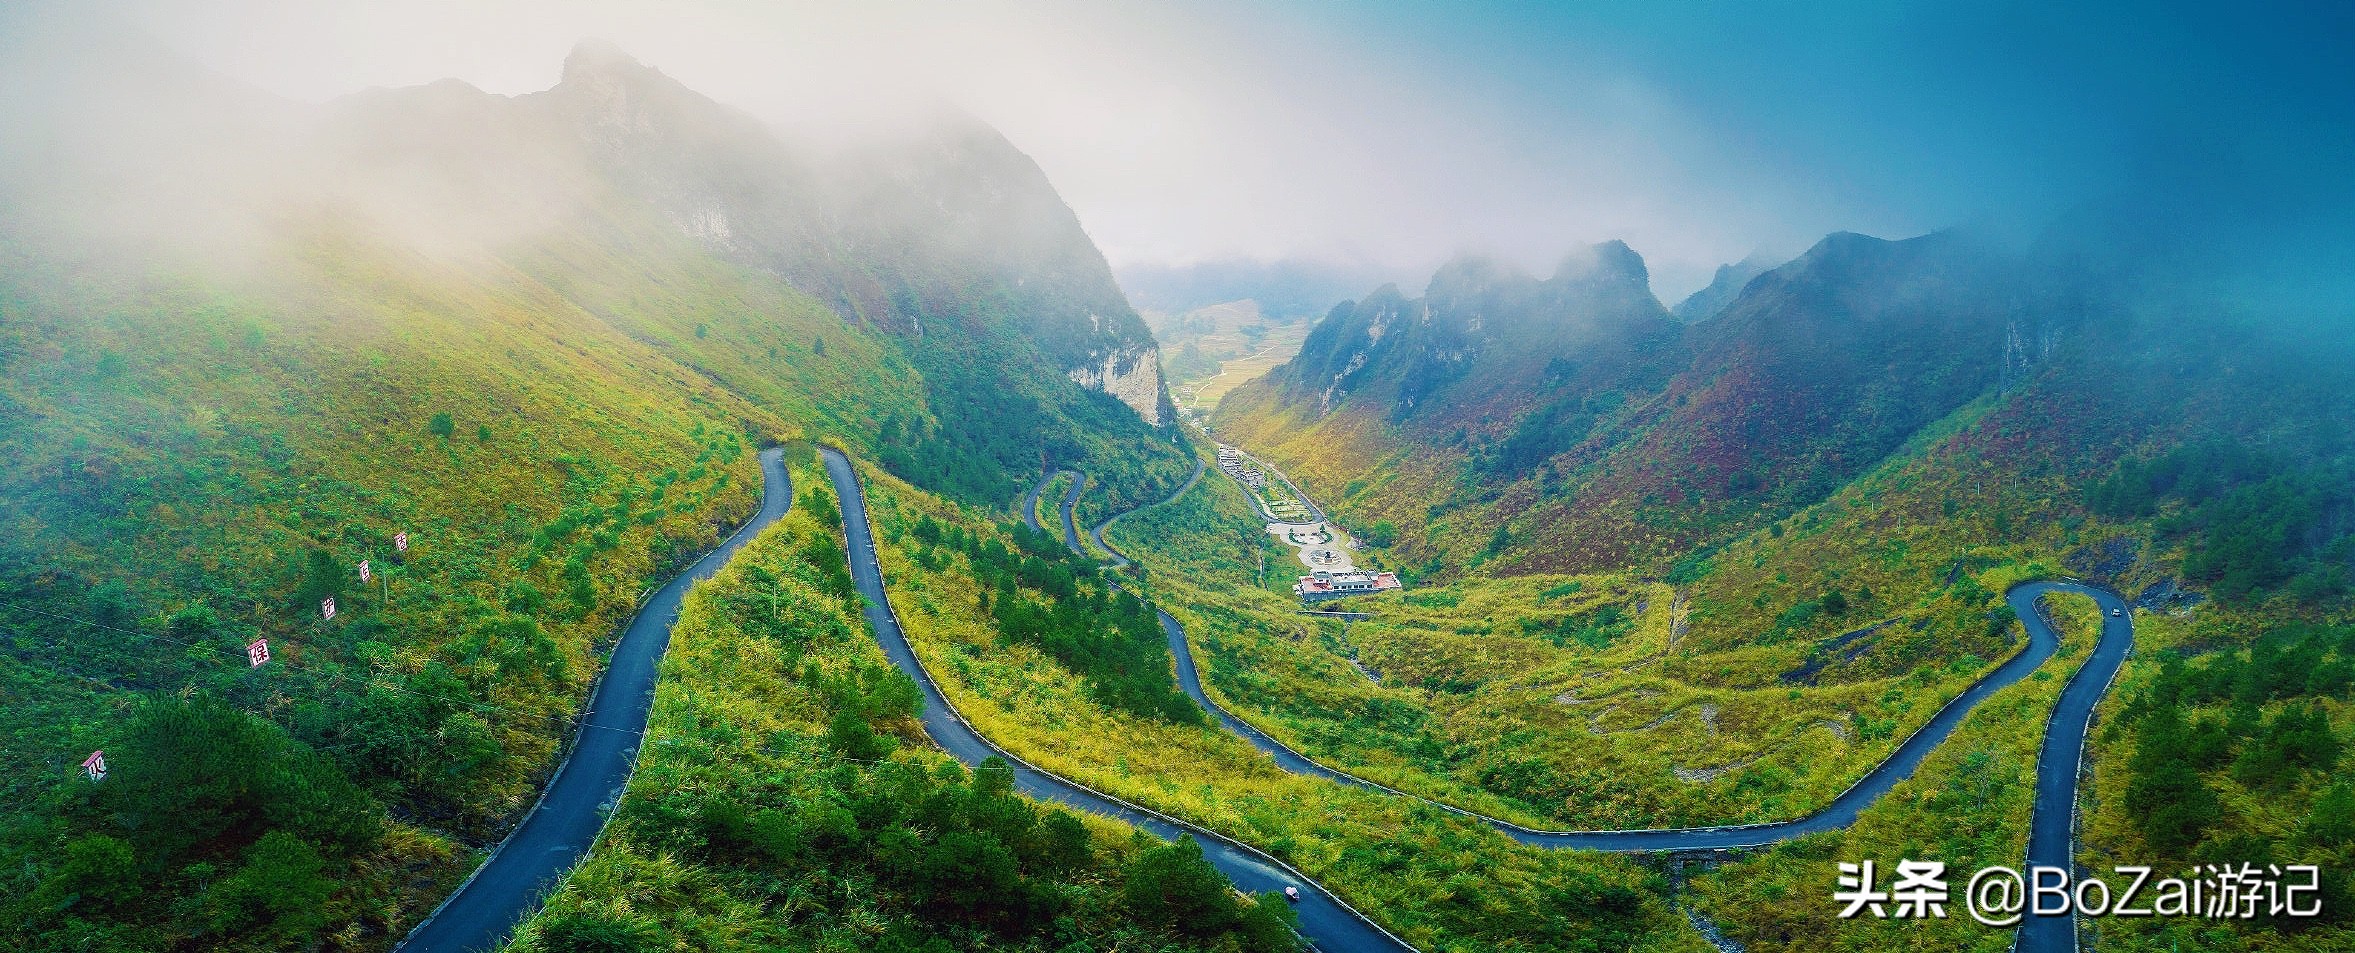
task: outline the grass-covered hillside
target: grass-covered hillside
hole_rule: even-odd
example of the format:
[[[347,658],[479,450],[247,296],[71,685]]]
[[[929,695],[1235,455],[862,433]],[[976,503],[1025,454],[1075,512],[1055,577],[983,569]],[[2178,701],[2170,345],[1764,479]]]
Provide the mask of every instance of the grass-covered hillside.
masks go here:
[[[793,512],[689,598],[667,654],[648,744],[633,785],[594,855],[512,943],[518,953],[594,950],[1057,950],[1070,949],[1286,951],[1296,944],[1281,899],[1242,900],[1200,856],[1118,825],[1035,803],[1012,792],[1012,774],[1002,763],[969,771],[930,747],[914,720],[917,686],[886,663],[859,614],[822,471],[804,464],[793,472],[804,491]],[[980,549],[1021,567],[1008,572],[1053,588],[1070,587],[1073,577],[1050,539],[1012,551],[994,539]],[[952,551],[969,537],[959,527],[952,540],[926,533]]]
[[[1214,419],[1221,436],[1270,456],[1345,517],[1397,526],[1402,562],[1452,570],[1499,559],[1501,572],[1583,571],[1658,564],[1747,531],[1820,498],[1872,467],[1922,428],[2052,359],[2054,315],[2016,310],[2021,268],[1965,236],[1945,233],[1897,243],[1842,233],[1750,285],[1714,319],[1680,325],[1650,296],[1642,262],[1622,244],[1599,246],[1543,284],[1473,260],[1442,270],[1423,299],[1406,299],[1384,288],[1353,307],[1371,319],[1326,321],[1292,365],[1232,394]]]
[[[589,51],[551,92],[509,99],[448,82],[309,106],[278,101],[111,37],[59,63],[0,56],[12,87],[0,160],[0,758],[0,944],[15,949],[385,949],[431,908],[532,801],[599,670],[601,650],[645,590],[749,516],[758,497],[760,445],[822,435],[875,454],[937,492],[1002,507],[1048,457],[1171,487],[1191,466],[1131,404],[1073,373],[1123,346],[1108,273],[1035,169],[995,135],[964,134],[985,159],[931,169],[934,193],[973,232],[1000,215],[1033,241],[999,259],[837,230],[823,203],[851,201],[764,127],[625,59]],[[1112,338],[1073,341],[1061,333],[1093,309]],[[100,748],[116,773],[93,786],[76,766]],[[249,669],[245,646],[267,638],[273,661]],[[852,287],[876,287],[889,309],[865,309]],[[895,169],[926,173],[921,149]]]
[[[1349,623],[1301,617],[1286,587],[1305,569],[1254,520],[1238,485],[1215,479],[1185,499],[1120,521],[1107,537],[1143,562],[1161,598],[1194,613],[1193,637],[1209,680],[1246,719],[1327,762],[1408,790],[1545,829],[1591,829],[1759,822],[1797,818],[1824,804],[1890,751],[1953,694],[2018,649],[2020,636],[1997,596],[2010,580],[2035,573],[2022,562],[1988,561],[1954,583],[1885,599],[1869,590],[1818,607],[1800,634],[1761,638],[1755,630],[1723,622],[1713,602],[1757,584],[1746,577],[1657,580],[1619,574],[1477,577],[1354,601],[1345,607],[1372,617]]]
[[[333,169],[330,189],[395,230],[477,241],[607,313],[623,315],[630,333],[684,351],[693,365],[732,387],[800,404],[893,388],[893,374],[871,379],[856,366],[809,390],[764,377],[776,360],[824,357],[825,333],[737,333],[717,339],[694,305],[725,306],[737,273],[777,277],[855,326],[886,335],[925,382],[919,408],[885,407],[837,422],[895,449],[888,460],[898,472],[975,502],[1010,498],[1042,457],[1120,468],[1152,453],[1154,430],[1168,418],[1151,335],[1120,294],[1104,261],[1036,165],[993,130],[968,117],[948,115],[905,135],[822,147],[787,138],[607,46],[591,43],[567,57],[561,81],[545,92],[502,98],[453,83],[364,94],[331,104],[318,132],[300,141]],[[704,264],[670,264],[681,253]]]
[[[488,282],[401,251],[326,232],[291,250],[267,282],[168,282],[137,274],[64,275],[13,246],[0,325],[6,348],[5,552],[0,559],[6,630],[9,853],[16,876],[41,883],[69,845],[110,838],[130,844],[119,903],[57,897],[9,910],[11,934],[38,947],[99,930],[122,948],[299,937],[332,926],[365,946],[429,908],[467,854],[530,803],[570,714],[598,670],[596,648],[653,580],[748,516],[759,490],[754,446],[798,433],[801,422],[728,390],[518,275]],[[143,711],[186,690],[205,717],[268,736],[266,763],[311,764],[326,784],[353,786],[380,836],[320,845],[332,894],[300,903],[300,925],[280,925],[274,911],[210,908],[261,837],[306,826],[277,816],[281,796],[257,791],[226,825],[158,803],[87,806],[71,767],[99,747],[128,772],[167,769],[188,751],[137,740]],[[839,319],[787,295],[774,321],[845,334]],[[887,377],[877,345],[844,341],[839,351]],[[180,783],[226,783],[245,766],[219,761]],[[242,647],[268,638],[276,661],[248,671]]]
[[[1107,588],[1098,564],[1072,557],[1053,538],[1030,531],[995,511],[964,507],[872,472],[866,485],[883,577],[914,650],[962,716],[995,743],[1041,768],[1258,846],[1294,865],[1418,947],[1429,950],[1691,949],[1694,941],[1657,898],[1661,886],[1650,870],[1631,861],[1522,847],[1488,827],[1418,802],[1288,773],[1172,691],[1168,657],[1157,626],[1132,596]],[[1161,587],[1164,574],[1148,568],[1141,588],[1199,632],[1210,617],[1188,598]],[[1213,482],[1207,477],[1180,500],[1201,500]]]
[[[1953,870],[1974,871],[1992,865],[2016,865],[2026,850],[2028,826],[2034,807],[2035,766],[2050,708],[2099,635],[2100,616],[2092,600],[2071,596],[2045,599],[2038,607],[2063,635],[2058,653],[2023,681],[1989,696],[1918,769],[1844,831],[1807,836],[1734,858],[1732,862],[1693,872],[1687,903],[1745,949],[1879,951],[1899,948],[1929,951],[2000,951],[2012,949],[2017,931],[1978,924],[1958,908],[1945,919],[1907,920],[1839,919],[1837,905],[1826,903],[1839,862],[1893,864],[1892,858],[1939,860]]]
[[[2191,273],[2069,253],[2060,243],[2000,254],[1949,235],[1892,244],[1838,235],[1679,334],[1675,370],[1650,394],[1535,386],[1524,400],[1449,401],[1451,383],[1416,401],[1357,402],[1347,385],[1300,391],[1302,364],[1228,398],[1218,434],[1277,462],[1348,522],[1400,542],[1365,556],[1422,571],[1408,593],[1365,601],[1376,620],[1294,637],[1327,650],[1314,664],[1266,652],[1233,676],[1269,718],[1324,755],[1518,809],[1580,822],[1788,817],[1837,790],[1975,676],[2018,646],[2001,591],[2013,580],[2071,575],[2115,588],[2137,603],[2140,643],[2096,725],[2083,843],[2087,863],[2337,862],[2339,750],[2352,736],[2338,653],[2355,573],[2355,421],[2341,396],[2351,384],[2343,341],[2324,333],[2289,341]],[[1820,881],[1784,882],[1747,866],[1709,882],[1713,917],[1752,949],[1878,949],[1887,935],[1815,928],[1779,897],[1830,888],[1828,863]],[[2330,948],[2341,927],[2276,920],[2219,927],[2109,921],[2100,941],[2124,949]],[[1911,834],[1912,855],[1975,860],[2020,835],[2025,814],[1964,820],[1969,839]],[[2020,745],[1960,739],[1970,798],[2012,804],[2026,778],[1988,772]],[[2008,937],[1939,930],[1939,948],[1996,948]],[[1672,592],[1668,639],[1655,637],[1656,588]],[[1912,806],[1920,817],[1961,818],[1927,791]],[[1778,849],[1792,859],[1823,858],[1836,841]],[[1346,722],[1331,715],[1344,693],[1364,697]],[[1889,828],[1849,833],[1847,844],[1879,843]],[[2032,733],[2039,701],[2006,730]],[[1554,577],[1563,567],[1634,577]]]

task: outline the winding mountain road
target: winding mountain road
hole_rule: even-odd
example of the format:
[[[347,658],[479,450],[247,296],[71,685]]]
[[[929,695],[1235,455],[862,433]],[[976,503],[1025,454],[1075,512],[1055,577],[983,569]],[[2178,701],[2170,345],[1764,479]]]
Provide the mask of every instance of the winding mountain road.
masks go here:
[[[1127,568],[1132,562],[1105,541],[1103,534],[1115,522],[1133,512],[1175,501],[1191,489],[1202,477],[1208,468],[1206,463],[1198,462],[1197,468],[1187,480],[1167,498],[1146,506],[1112,515],[1090,530],[1090,535],[1100,549],[1111,558],[1116,568]],[[1072,527],[1072,508],[1076,503],[1076,495],[1067,501],[1063,511],[1066,523],[1067,539]],[[1035,506],[1031,510],[1035,515]]]
[[[1066,546],[1076,553],[1087,555],[1078,535],[1072,515],[1078,499],[1082,496],[1088,482],[1087,475],[1068,469],[1059,469],[1050,472],[1026,493],[1021,504],[1023,519],[1032,529],[1048,532],[1037,518],[1037,503],[1047,486],[1058,476],[1071,476],[1074,482],[1066,495],[1057,505],[1064,515],[1062,520]]]
[[[1206,695],[1183,626],[1165,610],[1159,615],[1183,690],[1225,727],[1291,771],[1415,799],[1485,823],[1523,843],[1542,847],[1622,851],[1678,851],[1763,845],[1802,834],[1841,829],[1916,768],[1985,697],[2022,679],[2054,654],[2060,640],[2034,605],[2042,594],[2068,592],[2090,596],[2103,608],[2104,630],[2094,650],[2068,682],[2049,720],[2039,759],[2027,863],[2063,867],[2072,865],[2076,793],[2083,746],[2093,713],[2131,648],[2133,627],[2115,593],[2067,580],[2017,585],[2005,595],[2030,634],[2024,649],[1953,699],[1888,757],[1822,809],[1803,818],[1767,824],[1703,828],[1608,831],[1541,831],[1399,790],[1317,763],[1237,717]],[[465,953],[499,946],[591,848],[628,784],[649,715],[659,662],[687,589],[716,572],[747,540],[788,512],[792,496],[780,449],[758,455],[764,478],[761,509],[724,542],[661,587],[630,620],[594,692],[573,745],[532,812],[464,883],[397,948],[416,953]],[[870,627],[891,662],[916,679],[926,699],[922,725],[940,747],[970,765],[998,756],[1014,767],[1017,788],[1031,796],[1132,824],[1166,838],[1196,836],[1208,860],[1241,888],[1257,892],[1300,887],[1300,932],[1322,951],[1414,950],[1304,874],[1257,848],[1037,768],[988,741],[958,714],[914,654],[889,604],[867,519],[862,486],[848,458],[830,447],[820,451],[844,519],[847,555]],[[2075,950],[2077,938],[2073,917],[2032,917],[2020,930],[2015,949],[2040,953]],[[1058,471],[1073,478],[1072,488],[1058,503],[1066,545],[1084,553],[1073,510],[1088,484],[1085,473]],[[1131,562],[1102,535],[1123,512],[1088,533],[1120,567]],[[1041,529],[1035,513],[1044,481],[1025,496],[1025,521]],[[1186,482],[1161,505],[1188,493],[1206,470],[1200,466]]]
[[[1400,790],[1318,763],[1233,715],[1205,694],[1183,627],[1165,610],[1159,614],[1183,690],[1223,725],[1290,771],[1411,798],[1487,824],[1519,842],[1551,849],[1567,848],[1619,852],[1687,851],[1759,846],[1806,834],[1847,828],[1865,809],[1914,772],[1929,752],[1945,740],[1984,698],[2027,677],[2057,651],[2060,639],[2035,606],[2040,595],[2071,592],[2092,597],[2101,608],[2104,628],[2093,651],[2068,682],[2050,718],[2039,758],[2027,864],[2072,868],[2076,795],[2083,745],[2092,714],[2132,647],[2132,625],[2125,601],[2115,593],[2075,581],[2039,581],[2014,586],[2005,596],[2030,635],[2027,646],[1956,696],[1886,758],[1828,804],[1805,817],[1773,823],[1694,828],[1585,831],[1535,829]],[[2076,924],[2071,916],[2031,917],[2021,929],[2014,949],[2031,953],[2058,953],[2076,949]],[[1073,510],[1086,476],[1075,473],[1074,489],[1060,505],[1066,540],[1077,541]],[[1120,566],[1129,559],[1102,538],[1103,529],[1125,512],[1096,527],[1091,535]],[[1174,500],[1194,484],[1191,480],[1163,504]],[[1025,508],[1035,526],[1036,506]]]
[[[660,662],[686,592],[695,582],[711,577],[745,542],[788,512],[793,496],[781,449],[770,448],[757,455],[763,476],[761,508],[719,546],[666,583],[636,612],[613,649],[571,746],[533,809],[478,869],[395,948],[404,953],[466,953],[497,948],[593,846],[631,777],[650,712]]]
[[[848,559],[855,584],[863,598],[866,620],[890,662],[918,682],[925,702],[919,718],[926,732],[943,750],[970,766],[992,757],[1001,758],[1013,767],[1016,788],[1028,796],[1125,822],[1171,840],[1190,833],[1201,843],[1206,859],[1241,889],[1257,892],[1279,891],[1285,887],[1300,887],[1299,930],[1322,951],[1411,951],[1415,948],[1387,932],[1314,881],[1261,850],[1040,769],[987,740],[958,713],[914,653],[889,603],[869,525],[861,480],[847,456],[831,447],[821,447],[822,458],[841,510]],[[1026,498],[1033,514],[1040,484]],[[1076,489],[1062,504],[1067,514],[1077,495]],[[1068,539],[1077,548],[1075,530]]]

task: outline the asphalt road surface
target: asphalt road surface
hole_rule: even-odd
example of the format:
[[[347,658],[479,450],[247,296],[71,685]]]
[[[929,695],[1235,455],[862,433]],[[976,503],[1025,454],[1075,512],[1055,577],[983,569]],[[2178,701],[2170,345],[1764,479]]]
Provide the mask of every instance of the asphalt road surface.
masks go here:
[[[2011,592],[2014,608],[2020,607],[2020,591],[2044,586],[2049,591],[2074,591],[2091,593],[2102,605],[2104,631],[2092,654],[2067,684],[2049,719],[2039,758],[2027,863],[2074,870],[2075,813],[2083,747],[2094,709],[2108,690],[2132,646],[2131,610],[2115,595],[2081,586],[2034,582]],[[2067,916],[2033,916],[2022,925],[2015,949],[2024,953],[2060,953],[2077,949],[2077,919]],[[2110,615],[2113,609],[2125,610],[2119,615]],[[2033,614],[2021,611],[2024,621]]]
[[[719,546],[660,588],[636,613],[613,650],[572,745],[533,810],[468,880],[398,946],[403,953],[463,953],[498,948],[592,847],[631,776],[650,710],[660,661],[685,594],[694,582],[710,577],[749,539],[787,513],[793,497],[780,450],[772,448],[758,454],[763,476],[762,503],[756,515]]]

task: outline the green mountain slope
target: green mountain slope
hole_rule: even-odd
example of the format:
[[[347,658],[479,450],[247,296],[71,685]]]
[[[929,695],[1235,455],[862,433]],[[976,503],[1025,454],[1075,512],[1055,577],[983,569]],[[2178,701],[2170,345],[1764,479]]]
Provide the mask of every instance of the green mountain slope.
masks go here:
[[[871,180],[845,175],[752,121],[608,50],[583,49],[551,91],[511,99],[448,82],[305,107],[190,69],[133,39],[99,36],[63,63],[0,56],[13,87],[0,172],[0,704],[2,936],[12,948],[383,948],[423,914],[532,798],[597,670],[600,645],[649,584],[732,528],[756,502],[758,445],[822,435],[897,462],[922,486],[1001,505],[1050,457],[1122,474],[1141,496],[1189,467],[1149,419],[1105,389],[1106,364],[1151,363],[1150,340],[1045,178],[996,134],[959,119],[929,143],[874,146]],[[126,778],[145,777],[210,745],[225,753],[165,783],[90,786],[73,766],[103,747]],[[920,199],[878,210],[878,194],[912,182]],[[1128,393],[1152,414],[1161,401],[1156,377]],[[247,668],[245,644],[268,638],[274,662]],[[218,737],[175,750],[191,723]],[[321,792],[338,810],[312,810],[295,791]],[[219,810],[170,810],[165,795]],[[978,243],[1001,229],[1027,242]]]
[[[511,946],[520,951],[574,951],[604,938],[654,948],[681,941],[705,950],[824,949],[858,946],[1054,950],[1080,944],[1176,950],[1289,950],[1295,946],[1280,898],[1240,904],[1218,872],[1183,847],[1135,837],[1129,828],[1021,798],[1003,762],[969,772],[927,745],[914,718],[918,687],[891,667],[868,635],[842,564],[840,529],[823,489],[814,489],[778,527],[764,534],[687,601],[669,651],[644,761],[599,848]],[[959,526],[936,552],[945,563],[965,540],[972,553],[1069,563],[1053,539],[1016,535],[1016,550],[993,538],[985,550]],[[793,474],[797,486],[823,488],[824,471],[810,465]],[[1057,565],[1046,573],[1071,586],[1071,565]],[[944,540],[938,524],[927,521],[926,546]],[[1009,587],[999,606],[1028,607]]]
[[[1916,431],[2048,356],[2043,349],[2007,350],[2007,336],[2047,342],[2056,332],[2048,315],[2016,313],[2014,265],[1962,236],[1945,234],[1893,243],[1843,233],[1755,282],[1715,320],[1679,327],[1651,297],[1635,254],[1615,242],[1594,253],[1610,278],[1585,293],[1514,297],[1527,280],[1459,263],[1440,273],[1425,299],[1412,302],[1381,290],[1355,309],[1412,317],[1395,336],[1376,320],[1353,333],[1330,319],[1291,366],[1232,396],[1215,419],[1222,433],[1272,453],[1349,517],[1397,525],[1409,563],[1460,565],[1504,557],[1508,571],[1589,571],[1666,560],[1750,529],[1816,500],[1871,467]]]
[[[1581,823],[1708,822],[1786,816],[1820,802],[2018,642],[1998,593],[2014,580],[2073,574],[2137,599],[2139,643],[2092,743],[2084,842],[2089,864],[2221,862],[2227,855],[2329,865],[2345,854],[2337,752],[2355,732],[2339,652],[2355,568],[2354,420],[2340,395],[2355,384],[2343,340],[2319,333],[2290,338],[2279,315],[2244,307],[2198,253],[2164,254],[2098,230],[2058,231],[2030,248],[2001,250],[1953,234],[1893,243],[1842,235],[1749,284],[1720,314],[1679,331],[1655,388],[1608,395],[1572,380],[1543,384],[1462,344],[1417,354],[1346,343],[1230,397],[1215,422],[1220,436],[1277,459],[1357,526],[1393,521],[1401,544],[1369,556],[1424,567],[1420,586],[1364,605],[1377,618],[1318,636],[1329,657],[1267,669],[1253,704],[1316,751],[1441,796]],[[1789,845],[1706,884],[1708,915],[1753,949],[1873,949],[1882,937],[1832,925],[1786,889],[1775,869],[1881,855],[2005,856],[2024,834],[2020,779],[1990,770],[2042,717],[2030,707],[1935,770],[1950,789],[1895,814],[1887,804],[1845,838]],[[2159,923],[2104,928],[2104,941],[2129,949],[2251,949],[2343,943],[2342,927],[2272,921],[2192,937]],[[1909,938],[1928,949],[1974,949],[2003,938],[1963,924]],[[1468,364],[1408,409],[1396,398],[1451,353]],[[1519,382],[1500,399],[1454,383],[1488,373]],[[1373,698],[1347,719],[1317,698]],[[1641,579],[1563,578],[1549,572],[1616,570]],[[1390,379],[1334,377],[1352,366]],[[1480,339],[1464,320],[1454,341]]]
[[[857,425],[890,433],[899,472],[974,500],[1010,497],[1041,456],[1125,466],[1119,444],[1149,445],[1149,431],[1170,419],[1152,337],[1122,297],[1100,255],[1036,166],[993,130],[963,116],[943,115],[905,136],[821,148],[782,139],[749,116],[720,105],[608,47],[589,43],[567,58],[562,81],[546,92],[509,99],[450,83],[366,94],[341,103],[319,138],[345,193],[375,210],[399,200],[381,219],[435,236],[464,235],[511,255],[519,243],[529,252],[517,265],[568,289],[606,282],[613,264],[594,259],[598,248],[637,257],[707,259],[780,278],[865,329],[891,333],[928,381],[925,412],[870,417]],[[760,354],[816,353],[820,334],[789,341],[738,338],[692,348],[707,355],[699,364],[737,388],[760,388]],[[711,295],[701,274],[681,274],[659,286],[669,295]],[[539,248],[550,224],[568,244]],[[1133,421],[1105,406],[1105,394],[1128,406]],[[633,310],[608,296],[602,314]],[[750,367],[720,355],[749,353]]]

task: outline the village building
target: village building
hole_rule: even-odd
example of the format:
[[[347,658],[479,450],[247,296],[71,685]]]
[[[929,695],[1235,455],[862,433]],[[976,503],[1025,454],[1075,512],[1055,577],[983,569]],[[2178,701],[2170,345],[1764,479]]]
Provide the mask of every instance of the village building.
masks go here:
[[[1256,492],[1269,484],[1270,472],[1257,462],[1234,448],[1221,446],[1216,453],[1221,471],[1255,491],[1256,501],[1274,522],[1268,523],[1265,530],[1298,551],[1298,560],[1311,574],[1299,576],[1293,591],[1307,604],[1404,588],[1395,572],[1360,570],[1353,564],[1350,551],[1357,547],[1340,529],[1327,522],[1303,499],[1283,498],[1272,501]]]
[[[1313,603],[1350,596],[1367,594],[1403,588],[1395,572],[1353,571],[1338,572],[1319,571],[1300,577],[1293,591],[1305,602]]]

